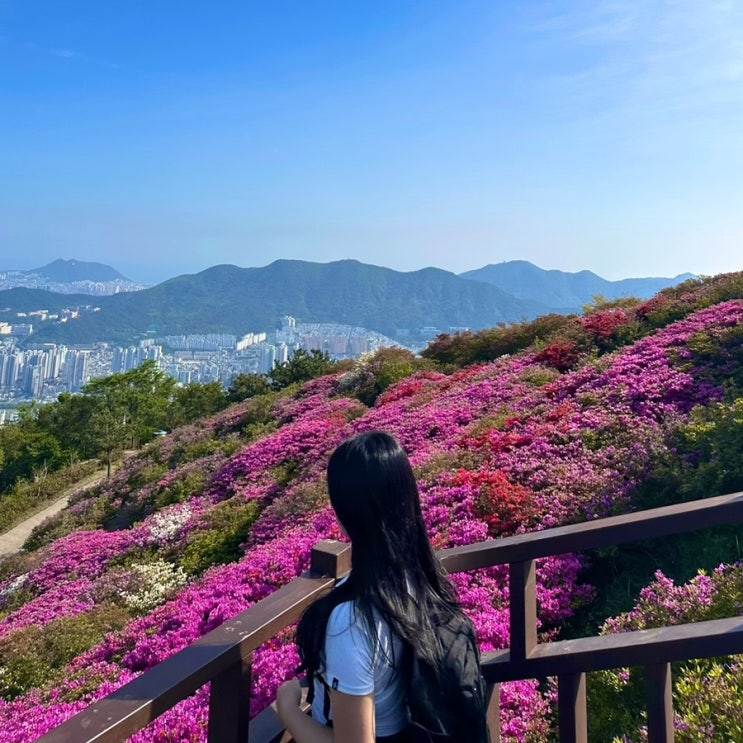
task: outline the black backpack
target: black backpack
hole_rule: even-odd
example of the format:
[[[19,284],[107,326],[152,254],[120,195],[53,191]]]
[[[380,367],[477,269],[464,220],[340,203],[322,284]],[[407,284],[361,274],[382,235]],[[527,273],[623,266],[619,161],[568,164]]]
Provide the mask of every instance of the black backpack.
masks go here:
[[[480,668],[480,657],[473,625],[464,612],[458,611],[447,617],[432,610],[435,633],[441,649],[441,667],[437,670],[410,645],[405,646],[402,669],[406,677],[406,698],[408,709],[408,740],[414,743],[491,743],[486,717],[485,685]],[[311,606],[321,614],[322,638],[332,608],[352,597],[348,581]],[[329,714],[329,691],[321,676],[314,674],[311,669],[307,669],[310,677],[308,702],[312,702],[313,692],[312,677],[316,675],[324,689],[323,712],[327,722]]]
[[[437,639],[440,643],[443,660],[439,669],[435,668],[410,646],[406,648],[407,701],[409,718],[409,735],[411,743],[441,743],[459,741],[470,743],[490,743],[490,738],[486,716],[485,684],[480,669],[480,657],[474,628],[469,618],[460,611],[449,617],[434,616],[434,625]]]

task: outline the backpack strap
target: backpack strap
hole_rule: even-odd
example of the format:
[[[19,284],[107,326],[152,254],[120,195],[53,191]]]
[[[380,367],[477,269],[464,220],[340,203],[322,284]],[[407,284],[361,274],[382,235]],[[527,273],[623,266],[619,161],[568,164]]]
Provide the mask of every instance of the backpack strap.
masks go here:
[[[314,603],[308,611],[317,610],[318,618],[321,623],[320,632],[317,634],[323,643],[329,617],[333,609],[341,603],[352,599],[353,595],[349,576],[345,581],[333,588],[331,592]],[[330,720],[330,688],[320,673],[315,670],[300,667],[299,671],[307,670],[307,679],[309,684],[307,697],[307,701],[311,706],[315,697],[315,688],[314,681],[318,680],[323,688],[323,713],[325,724],[332,727],[332,720]]]
[[[327,726],[332,726],[332,722],[330,719],[330,688],[319,673],[314,673],[309,679],[309,685],[306,699],[308,704],[312,705],[315,695],[315,690],[314,681],[317,680],[323,686],[323,710],[324,724]]]

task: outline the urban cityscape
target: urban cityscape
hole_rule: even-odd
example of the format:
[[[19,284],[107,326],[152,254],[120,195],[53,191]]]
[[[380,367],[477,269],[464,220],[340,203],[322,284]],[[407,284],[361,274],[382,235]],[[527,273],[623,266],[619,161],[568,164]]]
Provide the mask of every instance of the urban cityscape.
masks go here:
[[[53,343],[33,344],[33,318],[43,319],[43,311],[29,313],[16,324],[0,323],[0,425],[17,419],[19,406],[35,401],[42,403],[54,401],[62,393],[78,393],[92,379],[132,370],[150,359],[180,384],[219,382],[228,387],[235,375],[245,373],[266,374],[277,364],[288,362],[297,349],[320,350],[336,360],[359,357],[383,347],[404,347],[397,342],[379,333],[363,328],[331,323],[302,323],[292,316],[282,316],[280,328],[270,332],[249,332],[242,336],[218,333],[171,335],[149,337],[131,345],[123,346],[102,342],[84,346],[69,346]]]

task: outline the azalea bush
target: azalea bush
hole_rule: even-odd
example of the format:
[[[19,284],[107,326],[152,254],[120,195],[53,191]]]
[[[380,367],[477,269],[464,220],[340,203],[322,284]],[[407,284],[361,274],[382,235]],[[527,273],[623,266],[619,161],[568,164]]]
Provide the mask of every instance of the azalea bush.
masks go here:
[[[674,685],[675,739],[687,743],[702,741],[743,741],[743,666],[741,656],[730,658],[696,660],[674,664],[672,676]],[[610,634],[743,615],[743,563],[730,565],[721,565],[709,574],[701,571],[691,581],[679,585],[658,570],[653,582],[641,591],[635,606],[630,611],[605,621],[602,634]],[[647,734],[644,707],[644,681],[640,668],[596,673],[588,675],[589,726],[593,740],[647,741]]]

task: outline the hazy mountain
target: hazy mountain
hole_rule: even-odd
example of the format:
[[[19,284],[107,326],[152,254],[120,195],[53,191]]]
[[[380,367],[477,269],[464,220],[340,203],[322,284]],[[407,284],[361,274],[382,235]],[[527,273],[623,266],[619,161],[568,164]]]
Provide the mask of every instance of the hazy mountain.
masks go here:
[[[39,289],[61,294],[83,294],[101,296],[136,291],[146,288],[143,284],[133,282],[111,267],[100,263],[58,259],[42,267],[28,270],[0,270],[0,290],[8,290],[16,288]]]
[[[20,272],[27,275],[35,275],[45,278],[52,282],[69,283],[83,281],[101,282],[120,281],[130,281],[126,277],[110,266],[101,263],[80,261],[73,259],[68,260],[58,259],[42,267]]]
[[[525,301],[538,301],[550,307],[552,312],[578,312],[583,305],[591,302],[594,296],[601,295],[607,299],[615,299],[625,296],[634,296],[640,298],[650,298],[663,288],[675,285],[695,276],[687,273],[671,278],[637,278],[612,281],[604,279],[589,270],[572,273],[556,270],[544,270],[527,261],[518,260],[483,266],[485,267],[458,275],[463,278],[491,284]]]
[[[262,268],[240,268],[228,265],[216,266],[197,274],[179,276],[146,290],[94,298],[99,311],[81,313],[80,318],[65,324],[39,325],[33,341],[52,340],[79,343],[97,340],[127,340],[151,329],[160,334],[207,332],[243,332],[275,328],[281,315],[290,314],[305,322],[335,322],[366,327],[394,337],[399,329],[416,329],[431,327],[446,330],[451,326],[465,326],[476,329],[492,326],[500,322],[532,318],[549,310],[544,305],[519,299],[490,284],[468,280],[441,269],[432,268],[406,273],[349,260],[323,264],[302,261],[280,260]],[[15,295],[11,292],[0,292],[0,309],[7,306],[14,312],[59,305],[60,298],[50,293],[39,292],[32,295]],[[60,300],[69,304],[70,296]]]

